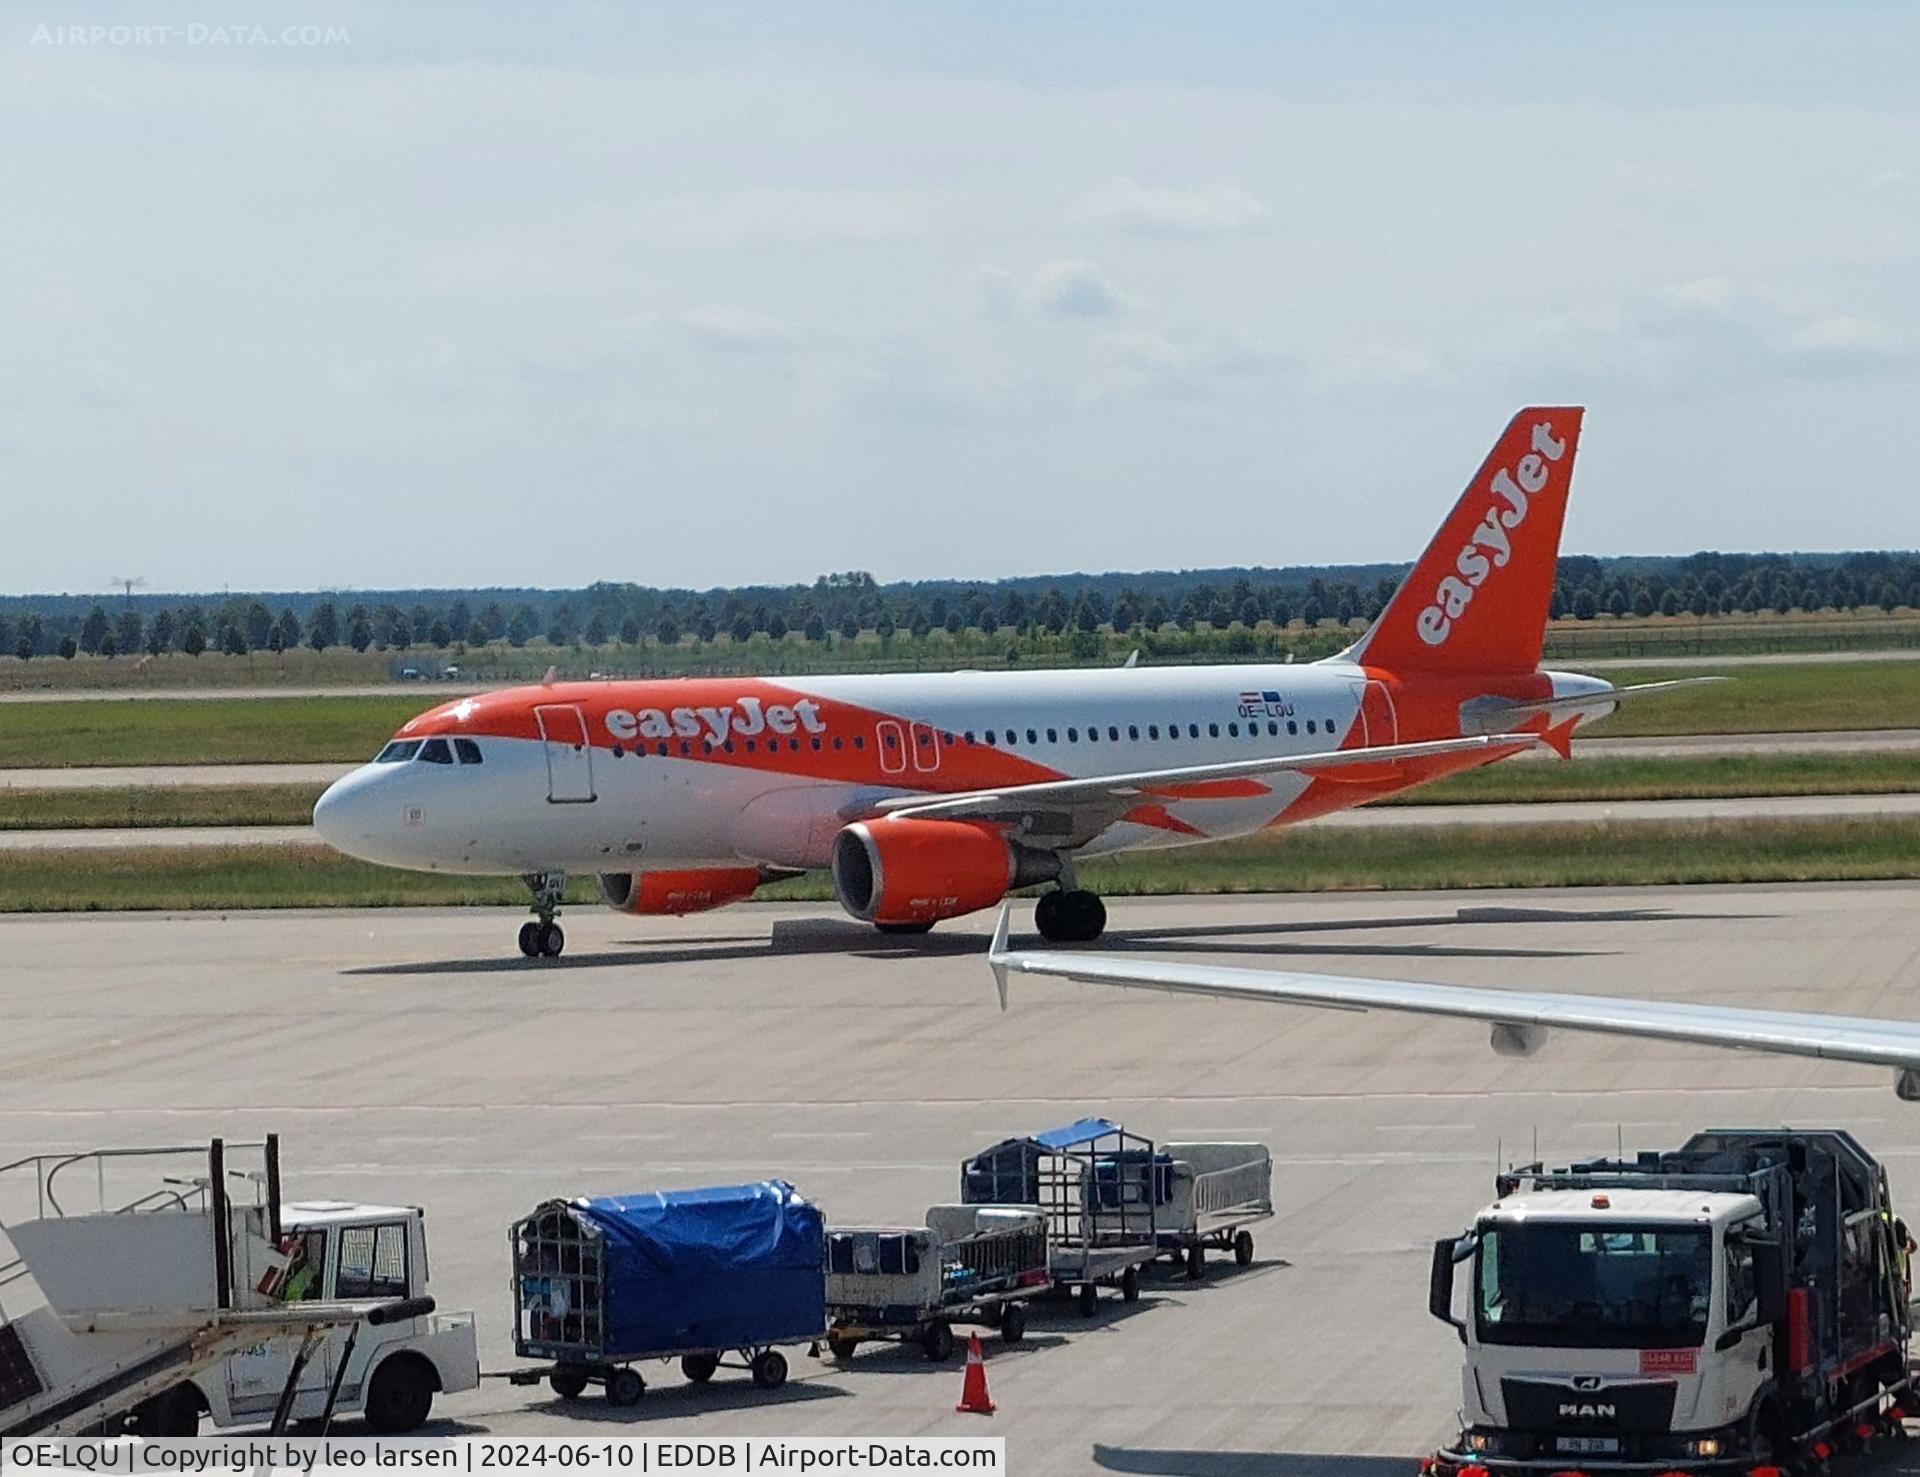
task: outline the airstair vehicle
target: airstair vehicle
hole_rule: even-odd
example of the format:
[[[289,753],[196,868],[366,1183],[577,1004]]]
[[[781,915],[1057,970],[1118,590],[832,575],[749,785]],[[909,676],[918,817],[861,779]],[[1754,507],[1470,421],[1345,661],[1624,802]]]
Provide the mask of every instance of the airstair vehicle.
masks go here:
[[[239,1350],[277,1336],[301,1336],[306,1347],[332,1325],[383,1322],[432,1312],[431,1299],[286,1300],[277,1137],[261,1141],[39,1154],[0,1167],[0,1335],[0,1436],[134,1433],[155,1436],[190,1434],[199,1417],[176,1394],[193,1377]],[[145,1188],[130,1194],[128,1182],[136,1174]]]

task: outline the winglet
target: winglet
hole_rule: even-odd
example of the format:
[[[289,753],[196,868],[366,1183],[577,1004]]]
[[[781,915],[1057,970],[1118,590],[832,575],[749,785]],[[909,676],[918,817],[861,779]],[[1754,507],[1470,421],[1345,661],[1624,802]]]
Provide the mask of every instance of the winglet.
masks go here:
[[[988,961],[994,977],[999,999],[1000,1008],[1003,1012],[1008,1008],[1009,992],[1008,945],[1010,926],[1010,904],[1003,903],[995,927],[988,953]]]

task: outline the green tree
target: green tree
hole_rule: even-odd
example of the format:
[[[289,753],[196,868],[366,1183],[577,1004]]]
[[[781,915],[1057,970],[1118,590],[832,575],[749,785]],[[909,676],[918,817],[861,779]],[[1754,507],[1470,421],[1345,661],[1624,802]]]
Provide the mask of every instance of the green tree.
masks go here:
[[[804,637],[810,644],[825,641],[828,633],[825,618],[816,610],[808,618],[803,628]]]
[[[90,654],[98,653],[109,629],[107,614],[100,605],[95,604],[90,609],[81,628],[78,646]]]
[[[61,637],[58,647],[58,653],[62,659],[71,661],[76,656],[77,646],[75,639],[70,635]]]
[[[530,607],[523,604],[516,609],[506,627],[505,633],[510,646],[517,648],[524,647],[534,634],[536,627],[533,613]]]
[[[191,657],[197,657],[206,651],[208,643],[204,620],[196,609],[188,613],[182,623],[180,642],[181,650]]]
[[[129,608],[121,612],[116,619],[114,636],[118,650],[129,653],[140,651],[144,638],[144,621],[137,610]]]
[[[663,646],[677,646],[681,638],[681,629],[671,613],[663,613],[657,623],[655,631],[656,640]]]
[[[245,614],[244,638],[248,649],[259,650],[267,646],[271,633],[273,618],[271,613],[263,603],[255,601],[248,605]]]
[[[396,649],[405,650],[412,646],[414,639],[414,632],[406,616],[399,616],[391,625],[388,636],[388,644]]]
[[[276,655],[283,654],[289,645],[288,633],[282,621],[276,619],[269,631],[268,649]],[[291,644],[298,645],[297,640]]]
[[[247,631],[238,621],[228,620],[222,623],[219,633],[220,650],[227,654],[237,656],[246,655],[251,648]]]
[[[17,638],[14,648],[14,653],[18,659],[24,662],[30,660],[34,654],[31,641],[24,636]]]
[[[355,606],[349,613],[347,623],[347,632],[348,642],[356,652],[365,653],[373,643],[374,635],[371,619],[363,606]]]
[[[308,644],[314,651],[319,652],[337,644],[340,636],[338,611],[333,601],[327,600],[316,605],[311,614],[311,622],[307,635]]]
[[[643,631],[638,614],[628,613],[622,621],[619,630],[619,639],[624,645],[631,646],[638,645]]]
[[[282,650],[299,647],[303,632],[302,623],[291,607],[283,607],[276,622],[281,632],[282,645],[275,650]]]
[[[429,625],[428,638],[436,648],[443,650],[449,646],[453,639],[452,629],[447,616],[436,616]]]
[[[1582,585],[1575,595],[1573,605],[1573,613],[1576,619],[1584,621],[1591,620],[1598,614],[1598,603],[1596,593],[1591,585]]]

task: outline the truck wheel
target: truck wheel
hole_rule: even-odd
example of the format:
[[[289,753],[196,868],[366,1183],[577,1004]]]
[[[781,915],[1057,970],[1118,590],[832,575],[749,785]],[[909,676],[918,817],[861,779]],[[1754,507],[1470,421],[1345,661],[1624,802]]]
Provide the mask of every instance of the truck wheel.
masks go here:
[[[1205,1257],[1205,1248],[1196,1242],[1188,1248],[1186,1255],[1186,1269],[1189,1280],[1196,1281],[1204,1280],[1206,1274]]]
[[[751,1362],[750,1371],[753,1383],[756,1387],[767,1390],[777,1389],[785,1383],[788,1373],[788,1364],[784,1356],[776,1350],[768,1350],[756,1356]]]
[[[625,1366],[609,1373],[606,1383],[606,1397],[610,1405],[620,1409],[637,1405],[645,1393],[645,1383],[639,1373]]]
[[[951,1327],[947,1322],[936,1320],[928,1325],[922,1337],[922,1348],[927,1358],[934,1362],[943,1362],[951,1357],[954,1351],[955,1341]]]
[[[1128,1266],[1121,1275],[1120,1286],[1123,1301],[1129,1304],[1137,1303],[1141,1294],[1141,1280],[1138,1266]]]
[[[370,1381],[364,1407],[364,1416],[369,1427],[378,1434],[400,1434],[415,1430],[428,1419],[433,1399],[435,1382],[430,1368],[417,1358],[390,1358],[376,1369]]]
[[[182,1384],[173,1387],[140,1403],[134,1410],[132,1423],[134,1435],[151,1438],[176,1439],[197,1437],[200,1418],[199,1396],[190,1384]]]
[[[1233,1252],[1236,1264],[1241,1267],[1252,1265],[1254,1253],[1254,1244],[1251,1232],[1243,1229],[1235,1235],[1233,1243]]]
[[[589,1382],[589,1376],[586,1370],[577,1366],[561,1366],[554,1367],[547,1380],[555,1394],[567,1401],[577,1400],[584,1392]]]
[[[844,1361],[852,1358],[858,1346],[858,1340],[846,1336],[830,1333],[826,1341],[830,1354],[834,1359]]]
[[[707,1384],[719,1367],[719,1356],[712,1353],[699,1353],[682,1356],[681,1365],[684,1376],[690,1381],[696,1384]]]
[[[1076,1309],[1082,1318],[1092,1318],[1098,1307],[1098,1293],[1094,1283],[1081,1283],[1075,1293]]]
[[[1026,1332],[1027,1316],[1025,1307],[1019,1303],[1007,1303],[1002,1312],[1000,1322],[1000,1331],[1003,1341],[1009,1343],[1017,1343],[1022,1341]]]

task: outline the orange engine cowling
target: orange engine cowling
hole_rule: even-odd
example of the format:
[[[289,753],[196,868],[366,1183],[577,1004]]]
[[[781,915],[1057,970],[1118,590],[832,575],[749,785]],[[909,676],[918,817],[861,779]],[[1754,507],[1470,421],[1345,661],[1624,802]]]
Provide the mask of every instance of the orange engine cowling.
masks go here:
[[[887,926],[931,923],[987,908],[1000,901],[1011,888],[1058,875],[1059,860],[1050,853],[1032,853],[1013,847],[997,829],[975,822],[919,819],[854,822],[835,837],[831,865],[833,885],[841,905],[857,919]]]
[[[680,915],[710,910],[745,899],[755,891],[762,879],[758,867],[719,867],[602,874],[597,878],[603,899],[616,910],[635,915]]]

